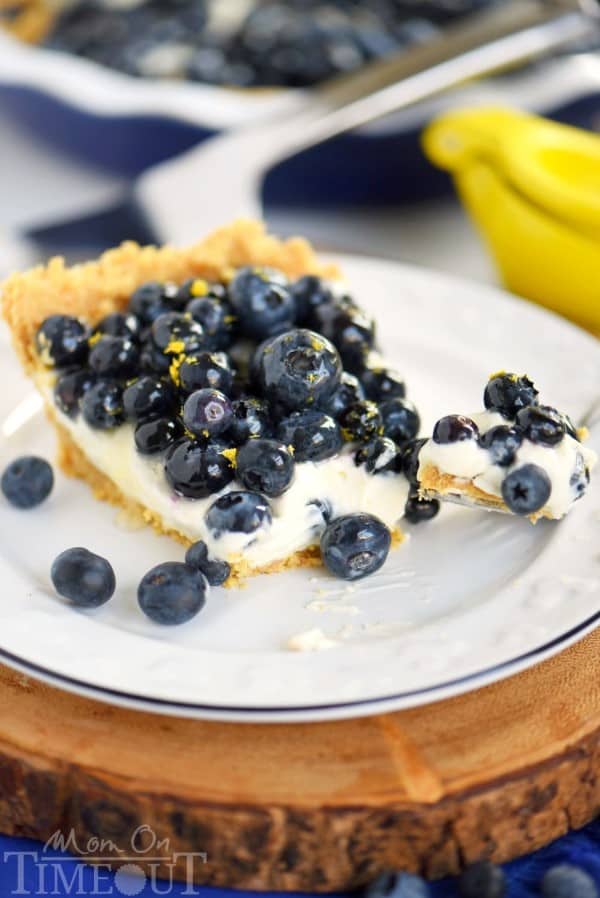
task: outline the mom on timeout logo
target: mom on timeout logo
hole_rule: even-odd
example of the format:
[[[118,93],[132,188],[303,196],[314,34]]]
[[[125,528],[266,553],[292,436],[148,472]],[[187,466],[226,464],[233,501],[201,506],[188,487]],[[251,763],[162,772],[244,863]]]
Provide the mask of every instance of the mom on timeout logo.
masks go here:
[[[194,884],[198,878],[197,871],[208,862],[206,852],[183,852],[171,851],[169,838],[160,839],[149,826],[141,825],[133,831],[127,848],[118,847],[112,840],[93,837],[80,844],[73,829],[66,835],[60,831],[55,832],[39,850],[4,850],[2,859],[1,892],[2,898],[6,896],[90,896],[149,896],[196,896],[202,894]],[[62,855],[57,852],[70,852],[77,855],[76,859]]]

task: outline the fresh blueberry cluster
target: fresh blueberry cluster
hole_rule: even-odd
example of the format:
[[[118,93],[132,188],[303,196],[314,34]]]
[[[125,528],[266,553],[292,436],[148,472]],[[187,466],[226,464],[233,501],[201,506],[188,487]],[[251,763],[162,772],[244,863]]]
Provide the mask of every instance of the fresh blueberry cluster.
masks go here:
[[[443,445],[472,441],[488,451],[493,464],[506,468],[514,464],[520,447],[525,440],[543,447],[555,448],[567,437],[580,441],[576,429],[568,417],[553,408],[539,403],[539,394],[532,381],[526,375],[520,376],[512,373],[500,372],[491,377],[484,390],[484,403],[487,410],[501,415],[508,423],[495,425],[482,434],[474,421],[462,415],[451,415],[441,418],[435,425],[432,438],[435,443]],[[552,484],[546,471],[538,465],[529,463],[516,468],[505,476],[502,486],[502,496],[509,509],[517,515],[530,515],[542,509],[551,495]],[[590,476],[582,455],[578,453],[570,481],[576,499],[585,492]]]
[[[439,0],[379,0],[375,3],[357,0],[258,0],[249,9],[241,3],[241,14],[235,15],[235,4],[208,0],[139,0],[120,4],[109,0],[77,0],[66,5],[47,41],[48,46],[87,58],[134,76],[185,79],[211,84],[243,87],[261,85],[304,87],[361,67],[366,63],[430,40],[442,25],[474,11],[494,0],[460,0],[450,3]],[[219,10],[227,5],[227,17]]]

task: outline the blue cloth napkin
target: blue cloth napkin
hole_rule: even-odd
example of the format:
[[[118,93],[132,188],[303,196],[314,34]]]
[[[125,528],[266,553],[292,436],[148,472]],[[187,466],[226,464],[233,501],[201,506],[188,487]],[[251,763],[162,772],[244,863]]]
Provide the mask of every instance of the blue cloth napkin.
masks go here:
[[[68,854],[53,850],[42,852],[42,845],[35,841],[0,836],[0,897],[5,898],[12,896],[102,896],[140,896],[144,898],[160,895],[182,898],[192,895],[199,895],[203,898],[265,898],[265,893],[249,892],[210,888],[191,888],[182,883],[170,884],[163,880],[155,883],[122,870],[114,874],[104,870],[97,871]],[[580,866],[593,876],[600,890],[600,819],[579,832],[571,833],[544,849],[505,866],[508,881],[507,898],[539,898],[539,884],[545,871],[555,864],[568,863]],[[455,880],[448,879],[431,885],[431,898],[457,898],[458,893]]]

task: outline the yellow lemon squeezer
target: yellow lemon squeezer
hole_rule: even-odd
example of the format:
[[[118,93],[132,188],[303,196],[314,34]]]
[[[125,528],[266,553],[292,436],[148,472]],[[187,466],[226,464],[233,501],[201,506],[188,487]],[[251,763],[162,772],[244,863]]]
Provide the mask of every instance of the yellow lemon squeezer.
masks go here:
[[[452,174],[460,197],[487,243],[506,286],[514,292],[544,305],[600,333],[600,136],[538,117],[506,109],[484,108],[450,112],[435,120],[423,133],[424,150],[431,161]]]

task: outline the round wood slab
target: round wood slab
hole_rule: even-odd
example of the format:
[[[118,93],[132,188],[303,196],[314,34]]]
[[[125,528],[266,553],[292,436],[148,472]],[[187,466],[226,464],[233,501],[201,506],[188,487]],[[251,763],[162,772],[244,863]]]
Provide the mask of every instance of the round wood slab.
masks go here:
[[[431,878],[458,872],[466,864],[487,856],[500,862],[534,849],[591,819],[600,810],[600,681],[598,670],[600,631],[558,657],[523,674],[474,693],[423,708],[378,717],[310,725],[245,725],[195,721],[130,711],[68,694],[0,667],[0,832],[46,840],[58,831],[85,850],[148,866],[164,858],[160,871],[166,877],[176,852],[206,852],[206,864],[181,857],[176,861],[177,877],[186,878],[186,864],[194,863],[196,882],[250,889],[323,891],[353,888],[365,883],[384,867],[418,871]],[[113,844],[95,844],[93,836]]]

